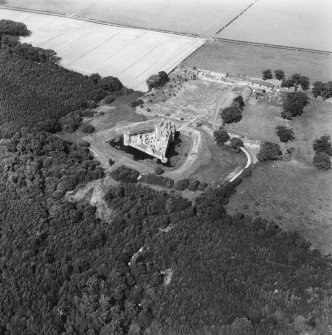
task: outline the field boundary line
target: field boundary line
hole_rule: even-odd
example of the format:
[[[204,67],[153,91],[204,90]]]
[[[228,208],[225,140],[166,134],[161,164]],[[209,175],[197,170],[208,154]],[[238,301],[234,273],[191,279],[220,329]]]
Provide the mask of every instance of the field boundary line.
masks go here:
[[[170,34],[180,36],[194,38],[204,40],[208,38],[206,37],[192,33],[177,32],[175,31],[153,28],[142,27],[131,25],[126,24],[114,23],[97,19],[87,18],[80,17],[75,14],[67,14],[55,12],[51,12],[26,8],[22,7],[16,7],[12,6],[0,5],[0,9],[4,9],[8,10],[25,12],[44,15],[61,17],[64,18],[79,20],[102,25],[117,27],[123,28],[140,30],[161,33],[166,34]]]
[[[248,45],[264,47],[282,49],[305,52],[319,54],[332,55],[332,51],[322,50],[312,49],[297,47],[282,45],[269,44],[267,43],[254,42],[239,40],[230,39],[218,37],[215,37],[214,40],[221,42],[225,42],[239,44],[244,44]]]
[[[242,15],[251,7],[259,0],[256,0],[254,1],[247,7],[236,16],[230,21],[216,32],[214,35],[215,36],[222,32],[222,31],[230,25]]]

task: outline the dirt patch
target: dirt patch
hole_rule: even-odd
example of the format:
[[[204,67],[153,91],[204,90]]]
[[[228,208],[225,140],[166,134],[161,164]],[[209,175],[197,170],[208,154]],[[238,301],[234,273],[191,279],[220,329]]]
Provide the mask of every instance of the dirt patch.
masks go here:
[[[105,178],[96,180],[91,182],[86,185],[66,194],[66,199],[71,202],[76,202],[83,201],[87,202],[92,206],[96,207],[96,214],[99,218],[108,222],[111,222],[113,216],[113,212],[108,206],[105,200],[105,196],[107,192],[112,186],[116,186],[118,184],[108,175],[106,175]]]

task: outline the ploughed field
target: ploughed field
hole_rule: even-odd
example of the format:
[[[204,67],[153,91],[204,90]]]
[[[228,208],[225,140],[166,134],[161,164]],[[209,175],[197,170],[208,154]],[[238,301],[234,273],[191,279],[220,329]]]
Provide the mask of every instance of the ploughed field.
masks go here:
[[[63,66],[85,74],[98,73],[103,76],[117,76],[125,86],[136,90],[147,91],[145,80],[151,75],[161,70],[168,72],[195,50],[204,43],[202,39],[143,30],[104,25],[68,18],[25,12],[0,9],[1,18],[8,19],[25,23],[32,34],[26,38],[22,38],[22,42],[30,43],[43,48],[55,50],[62,59]]]
[[[332,2],[325,0],[290,0],[263,0],[257,2],[235,21],[220,33],[218,37],[245,41],[306,48],[320,50],[332,51],[332,42],[330,25],[332,20]]]
[[[208,36],[212,35],[238,15],[250,5],[255,0],[206,0],[204,1],[198,0],[120,0],[32,0],[28,1],[24,0],[7,0],[7,4],[11,6],[71,15],[74,14],[80,17],[96,19],[118,24],[149,28]]]

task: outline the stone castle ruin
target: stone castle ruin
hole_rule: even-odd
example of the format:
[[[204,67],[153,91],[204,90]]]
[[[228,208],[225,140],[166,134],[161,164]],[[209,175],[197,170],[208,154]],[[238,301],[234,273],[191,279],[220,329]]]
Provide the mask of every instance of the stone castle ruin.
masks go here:
[[[156,158],[161,160],[161,162],[165,163],[169,160],[166,156],[170,145],[174,141],[175,137],[176,128],[174,123],[170,121],[163,121],[155,125],[155,130],[152,132],[148,132],[136,134],[132,134],[128,131],[123,132],[123,144],[126,146],[130,146],[148,154]]]

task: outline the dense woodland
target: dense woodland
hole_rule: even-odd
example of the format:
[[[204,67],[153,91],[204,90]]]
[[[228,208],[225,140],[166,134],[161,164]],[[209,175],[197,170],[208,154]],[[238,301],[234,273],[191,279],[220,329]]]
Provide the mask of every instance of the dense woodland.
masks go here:
[[[66,193],[104,176],[104,172],[90,153],[86,143],[73,144],[32,125],[41,121],[51,125],[64,115],[87,104],[89,100],[104,94],[101,90],[111,91],[115,80],[103,79],[96,75],[85,77],[64,69],[57,65],[28,60],[18,55],[2,52],[0,70],[2,81],[0,92],[0,123],[4,130],[11,124],[13,132],[0,135],[0,335],[36,334],[141,335],[155,334],[260,335],[300,334],[315,329],[318,334],[330,334],[328,326],[332,321],[332,266],[330,257],[324,257],[298,234],[282,231],[275,223],[238,214],[230,217],[224,207],[240,182],[224,184],[217,189],[207,189],[192,203],[186,199],[134,183],[124,183],[120,181],[137,181],[137,173],[132,170],[116,170],[113,175],[119,182],[118,186],[110,188],[105,198],[113,217],[112,222],[106,222],[96,217],[95,208],[83,202],[71,203],[66,200]],[[316,142],[316,149],[321,150],[323,144]]]
[[[55,60],[57,54],[52,50],[45,50],[20,42],[16,36],[18,31],[13,28],[1,29],[4,20],[0,20],[0,35],[2,42],[0,53],[0,111],[0,134],[10,136],[15,130],[24,125],[30,127],[39,123],[44,130],[44,121],[54,120],[54,126],[59,119],[70,112],[89,107],[95,107],[96,103],[112,92],[122,90],[123,86],[117,78],[111,77],[103,78],[97,74],[86,76],[59,66]],[[131,90],[123,90],[124,95]],[[49,131],[49,122],[46,127]],[[20,30],[25,30],[20,26]]]

